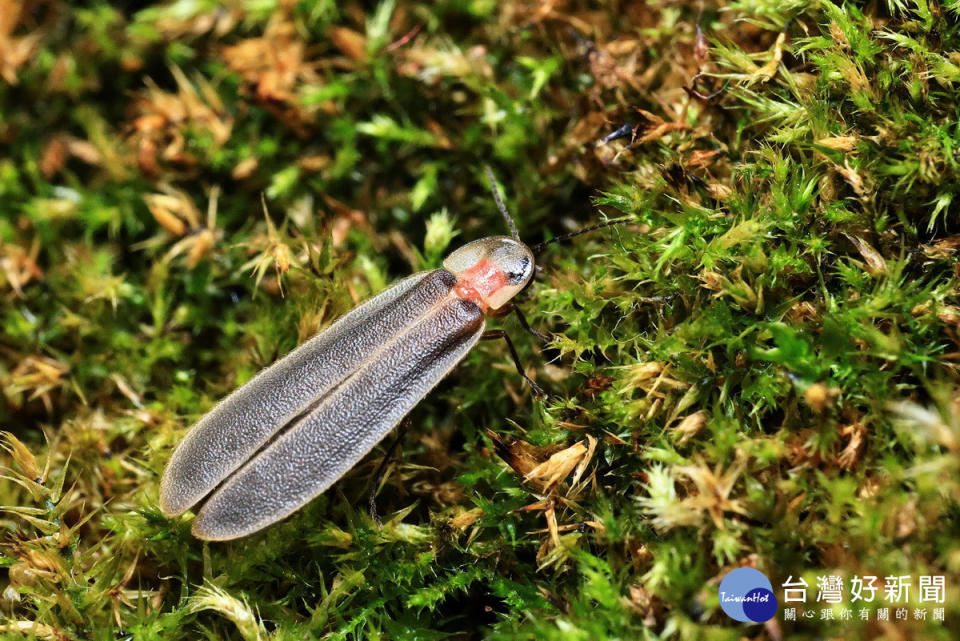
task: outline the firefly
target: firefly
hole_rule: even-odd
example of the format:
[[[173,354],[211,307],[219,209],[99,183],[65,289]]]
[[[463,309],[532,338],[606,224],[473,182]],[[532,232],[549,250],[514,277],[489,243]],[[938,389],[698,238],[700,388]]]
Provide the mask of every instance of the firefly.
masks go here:
[[[503,330],[484,331],[487,314],[515,312],[525,329],[539,336],[509,301],[528,285],[535,272],[534,252],[547,243],[531,247],[522,242],[497,190],[492,173],[487,169],[495,200],[513,235],[494,236],[472,241],[449,254],[441,268],[411,275],[371,298],[235,390],[201,418],[178,445],[162,476],[159,507],[168,518],[180,515],[205,499],[193,522],[192,533],[202,540],[221,541],[244,537],[285,518],[325,491],[368,453],[483,339],[504,339],[520,375],[539,397],[546,394],[525,374],[511,340]],[[616,219],[547,241],[553,242],[630,219]]]

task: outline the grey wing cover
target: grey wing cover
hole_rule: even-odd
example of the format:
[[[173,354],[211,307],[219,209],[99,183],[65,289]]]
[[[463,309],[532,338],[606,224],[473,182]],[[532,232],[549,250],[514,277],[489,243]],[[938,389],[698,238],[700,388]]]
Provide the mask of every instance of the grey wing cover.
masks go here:
[[[211,491],[308,407],[341,385],[375,354],[381,351],[385,343],[427,314],[449,293],[453,278],[447,271],[436,270],[411,276],[367,301],[263,371],[215,406],[190,430],[169,461],[161,482],[160,507],[167,516],[174,516],[187,510]]]
[[[422,316],[405,331],[396,336],[366,361],[338,387],[320,399],[286,430],[234,474],[212,495],[199,512],[193,524],[193,533],[201,539],[226,540],[249,534],[285,517],[324,491],[376,445],[467,353],[479,339],[484,325],[483,313],[474,303],[449,296]]]

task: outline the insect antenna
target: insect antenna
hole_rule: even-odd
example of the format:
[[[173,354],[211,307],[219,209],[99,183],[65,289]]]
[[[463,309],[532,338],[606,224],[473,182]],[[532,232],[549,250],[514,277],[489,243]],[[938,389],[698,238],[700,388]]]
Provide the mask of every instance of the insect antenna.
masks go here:
[[[520,239],[517,228],[504,203],[499,192],[493,172],[489,166],[485,166],[484,168],[493,193],[494,199],[499,209],[510,229],[512,237],[519,241]]]
[[[587,227],[574,232],[563,234],[542,242],[530,246],[531,251],[535,254],[540,252],[546,246],[553,243],[562,242],[583,234],[607,227],[631,222],[635,222],[635,218],[630,217],[621,218],[610,220]]]

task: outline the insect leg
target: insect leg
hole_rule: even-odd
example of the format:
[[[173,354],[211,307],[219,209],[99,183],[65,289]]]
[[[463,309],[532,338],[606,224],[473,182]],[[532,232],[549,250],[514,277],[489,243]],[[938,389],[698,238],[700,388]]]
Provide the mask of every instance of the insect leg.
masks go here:
[[[482,334],[480,340],[492,340],[502,338],[506,343],[513,359],[516,369],[523,379],[527,381],[536,396],[544,399],[547,395],[525,372],[515,348],[511,340],[504,330],[490,330]]]
[[[375,471],[372,481],[368,497],[369,514],[378,527],[382,528],[382,521],[378,513],[376,506],[376,497],[385,476],[387,465],[401,442],[410,423],[409,417],[405,417],[399,425],[395,439],[387,449],[385,455]]]
[[[531,327],[519,307],[512,303],[510,303],[508,312],[513,312],[516,316],[521,325],[527,332],[544,342],[549,342],[554,339],[551,335],[540,332]]]

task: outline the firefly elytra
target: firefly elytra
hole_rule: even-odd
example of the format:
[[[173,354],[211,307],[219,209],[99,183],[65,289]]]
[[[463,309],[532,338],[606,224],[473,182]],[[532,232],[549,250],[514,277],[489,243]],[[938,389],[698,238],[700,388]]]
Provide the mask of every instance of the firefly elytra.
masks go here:
[[[539,395],[544,393],[523,371],[510,338],[501,329],[484,334],[486,315],[501,309],[530,282],[535,270],[534,250],[522,242],[487,169],[496,201],[513,234],[475,240],[450,253],[441,268],[408,276],[356,308],[267,368],[218,403],[192,427],[173,453],[161,479],[160,508],[169,518],[180,515],[205,499],[193,522],[192,533],[200,539],[216,541],[244,537],[283,519],[325,491],[377,445],[431,389],[453,369],[482,338],[504,338],[521,375]],[[625,220],[617,220],[590,227],[583,232]]]

